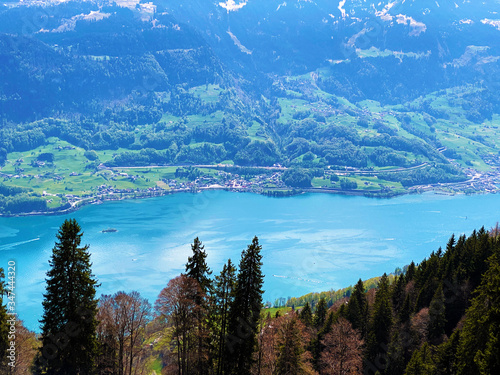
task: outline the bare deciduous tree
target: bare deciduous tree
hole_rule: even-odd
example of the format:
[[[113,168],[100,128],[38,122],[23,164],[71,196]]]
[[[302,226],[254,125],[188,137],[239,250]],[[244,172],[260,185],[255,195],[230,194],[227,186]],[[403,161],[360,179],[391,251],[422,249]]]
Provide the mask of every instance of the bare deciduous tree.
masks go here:
[[[322,342],[325,348],[321,355],[320,363],[321,367],[321,374],[335,375],[356,374],[362,374],[362,350],[363,342],[360,337],[360,333],[352,328],[352,325],[345,319],[340,317],[337,323],[332,326],[332,330],[327,334]]]
[[[201,289],[197,281],[184,275],[181,275],[171,280],[170,280],[166,288],[161,291],[155,305],[157,311],[166,318],[167,322],[172,328],[172,332],[171,353],[177,353],[177,367],[176,372],[180,375],[186,375],[193,372],[190,365],[197,362],[195,346],[197,342],[197,335],[204,334],[203,332],[197,332],[198,323],[197,319],[204,316],[204,311],[200,311],[202,307],[196,303],[196,296],[200,295]]]
[[[99,322],[98,331],[98,337],[101,348],[101,357],[98,365],[100,373],[124,375],[140,374],[144,366],[142,365],[144,348],[143,347],[144,331],[147,324],[150,320],[151,310],[151,306],[147,299],[141,297],[139,293],[135,291],[130,293],[119,292],[112,296],[106,295],[102,296],[99,302],[98,318]]]

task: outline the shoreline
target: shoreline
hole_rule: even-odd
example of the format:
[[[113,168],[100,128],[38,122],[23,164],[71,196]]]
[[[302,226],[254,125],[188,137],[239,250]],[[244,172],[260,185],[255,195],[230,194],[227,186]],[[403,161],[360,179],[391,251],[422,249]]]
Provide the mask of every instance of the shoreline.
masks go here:
[[[78,200],[70,204],[71,206],[66,209],[35,212],[12,214],[0,214],[0,218],[24,217],[33,216],[53,216],[62,215],[78,211],[79,209],[92,204],[101,204],[108,202],[161,197],[181,193],[190,193],[195,194],[203,192],[201,191],[218,190],[239,193],[250,193],[267,196],[274,198],[283,198],[290,197],[307,193],[319,194],[332,194],[352,196],[363,196],[367,198],[384,199],[390,199],[405,195],[412,195],[430,192],[440,195],[447,195],[451,196],[460,195],[495,194],[497,192],[485,191],[478,191],[471,193],[460,192],[456,193],[449,192],[445,192],[439,189],[425,189],[417,186],[401,192],[385,194],[381,191],[342,190],[321,188],[309,188],[297,189],[291,188],[288,190],[276,189],[277,192],[282,191],[289,193],[281,196],[275,196],[261,192],[250,191],[245,189],[230,188],[224,187],[206,187],[195,189],[186,189],[170,191],[164,190],[156,190],[149,194],[129,196],[122,194],[121,196],[115,195],[109,196],[97,196]]]

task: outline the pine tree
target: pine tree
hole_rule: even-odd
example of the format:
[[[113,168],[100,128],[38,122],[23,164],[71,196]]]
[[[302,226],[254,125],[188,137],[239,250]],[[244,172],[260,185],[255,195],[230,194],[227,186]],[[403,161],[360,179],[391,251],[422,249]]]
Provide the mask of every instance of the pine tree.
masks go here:
[[[359,330],[363,339],[366,335],[367,323],[368,307],[368,303],[366,297],[363,283],[361,279],[359,279],[352,293],[347,306],[347,317],[350,322],[355,330]]]
[[[436,291],[429,307],[429,315],[428,338],[429,342],[435,345],[439,344],[442,342],[445,331],[446,318],[445,309],[445,302],[443,290],[441,284]]]
[[[428,343],[424,343],[422,347],[414,352],[412,357],[408,365],[404,374],[407,375],[435,375],[437,370],[435,365],[436,359],[432,352],[432,348],[430,347]]]
[[[216,317],[218,321],[216,325],[218,332],[217,336],[215,340],[217,344],[216,346],[217,354],[216,353],[217,374],[222,374],[225,350],[228,319],[229,308],[232,304],[234,297],[234,289],[236,282],[236,270],[229,258],[219,276],[216,276],[215,295],[215,299]]]
[[[500,373],[500,339],[500,265],[497,257],[492,257],[489,262],[490,266],[488,270],[483,276],[481,285],[477,289],[477,296],[473,299],[471,307],[467,311],[464,326],[460,338],[457,356],[458,361],[457,365],[458,369],[457,374],[461,375],[470,374],[496,374]]]
[[[327,313],[328,308],[327,307],[326,300],[323,298],[321,298],[318,303],[316,307],[316,309],[313,323],[315,328],[320,329],[323,325],[325,321]]]
[[[206,262],[207,253],[204,250],[204,246],[197,236],[191,246],[194,256],[188,258],[186,266],[186,276],[187,276],[197,281],[200,287],[201,291],[195,298],[195,303],[201,307],[197,310],[200,314],[209,310],[209,304],[208,297],[212,292],[213,287],[212,282],[209,277],[212,272]],[[199,315],[198,320],[198,338],[196,368],[198,374],[206,374],[209,368],[208,363],[207,353],[209,350],[209,336],[205,334],[208,330],[208,325],[210,322],[205,318]]]
[[[87,246],[80,247],[81,239],[83,234],[75,219],[64,221],[56,236],[58,240],[53,249],[52,257],[48,264],[52,267],[47,273],[47,285],[43,303],[44,312],[41,320],[42,328],[42,344],[36,360],[36,367],[38,372],[52,375],[84,375],[93,373],[96,354],[97,301],[95,297],[97,282],[91,270],[90,254]]]
[[[263,275],[261,269],[262,265],[260,252],[262,247],[259,245],[258,238],[254,237],[252,244],[247,249],[243,251],[238,273],[233,302],[230,308],[228,324],[228,334],[226,338],[225,373],[242,375],[249,374],[253,362],[252,355],[256,347],[256,337],[262,304],[262,295]]]
[[[405,274],[405,283],[407,284],[414,279],[415,275],[416,269],[415,263],[412,261],[408,267]]]
[[[277,359],[274,374],[279,375],[292,375],[307,374],[312,372],[312,369],[307,359],[309,357],[306,352],[304,346],[305,327],[295,313],[291,313],[281,318],[279,330]]]
[[[389,289],[389,280],[386,274],[384,273],[380,280],[376,294],[368,335],[367,349],[368,359],[371,363],[381,362],[382,358],[386,353],[386,349],[383,348],[388,346],[390,342],[390,335],[392,323],[392,310]]]
[[[300,310],[299,317],[305,326],[308,327],[312,326],[313,319],[312,312],[308,301],[306,303],[302,309]]]
[[[209,277],[212,272],[208,266],[206,262],[207,253],[204,250],[204,246],[197,236],[191,246],[193,254],[193,257],[188,257],[188,261],[186,265],[186,276],[190,277],[196,280],[199,284],[204,294],[207,295],[209,294],[212,288],[212,282]]]
[[[313,364],[316,370],[320,371],[320,366],[319,362],[320,360],[320,356],[325,347],[322,342],[326,335],[331,332],[332,326],[337,322],[339,317],[343,317],[340,311],[344,305],[343,304],[337,313],[330,311],[326,320],[324,324],[315,337],[311,341],[310,348],[313,358]]]
[[[396,277],[392,286],[391,291],[392,304],[394,311],[395,315],[398,315],[402,308],[406,297],[405,288],[406,286],[404,274]]]

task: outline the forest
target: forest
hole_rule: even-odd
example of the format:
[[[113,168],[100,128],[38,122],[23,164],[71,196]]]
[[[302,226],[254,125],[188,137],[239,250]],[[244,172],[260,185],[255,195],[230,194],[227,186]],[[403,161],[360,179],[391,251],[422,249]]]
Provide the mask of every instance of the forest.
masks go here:
[[[467,236],[451,237],[444,248],[439,248],[419,263],[412,263],[389,274],[337,291],[318,293],[290,299],[283,305],[280,301],[273,309],[263,304],[262,248],[256,236],[242,252],[238,266],[229,259],[219,274],[214,274],[206,262],[207,254],[199,238],[194,239],[184,272],[167,282],[153,305],[138,292],[118,291],[114,294],[97,296],[98,282],[91,269],[89,246],[81,246],[81,227],[74,219],[65,221],[60,227],[47,274],[40,335],[24,329],[21,321],[16,322],[15,367],[9,367],[12,333],[9,311],[11,284],[2,270],[0,319],[0,349],[3,363],[0,372],[7,374],[151,374],[273,374],[495,374],[500,370],[499,344],[500,228],[480,229]]]

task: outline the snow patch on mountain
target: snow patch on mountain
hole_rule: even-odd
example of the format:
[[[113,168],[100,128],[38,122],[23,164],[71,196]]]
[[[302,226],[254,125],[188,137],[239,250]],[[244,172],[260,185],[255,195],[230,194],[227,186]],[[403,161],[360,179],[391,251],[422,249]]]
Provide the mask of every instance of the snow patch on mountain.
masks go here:
[[[346,18],[347,15],[345,9],[343,9],[344,4],[345,6],[346,0],[341,0],[339,3],[338,8],[340,11],[342,15],[342,18]]]
[[[384,7],[381,11],[377,11],[372,3],[372,6],[375,10],[375,14],[376,16],[381,18],[384,21],[392,21],[394,17],[392,15],[388,14],[389,10],[396,4],[396,1],[389,3],[386,5]]]
[[[355,44],[357,39],[365,34],[370,30],[366,28],[363,28],[361,31],[355,34],[348,40],[347,45],[349,47],[353,47]]]
[[[475,62],[478,65],[486,64],[495,62],[499,60],[500,58],[499,56],[492,56],[487,53],[490,48],[489,46],[480,46],[468,45],[463,55],[459,58],[454,60],[448,64],[454,67],[463,67],[471,64]]]
[[[243,45],[241,43],[237,37],[230,31],[227,31],[228,35],[230,36],[234,43],[240,50],[240,51],[249,55],[250,55],[253,53]]]
[[[108,13],[102,13],[99,11],[92,11],[88,14],[84,14],[76,15],[68,19],[63,19],[63,23],[57,28],[50,31],[42,28],[39,32],[53,32],[57,33],[62,32],[73,31],[76,26],[76,22],[81,20],[88,21],[94,21],[92,22],[100,21],[107,18],[112,14]]]
[[[481,19],[481,23],[490,25],[494,27],[500,31],[500,20],[486,19],[486,18],[482,20]]]
[[[219,6],[227,10],[228,14],[231,11],[236,11],[242,8],[246,5],[247,5],[247,1],[239,2],[237,5],[234,0],[227,0],[227,2],[221,2],[220,1]]]
[[[277,12],[282,6],[285,7],[287,6],[287,2],[286,1],[281,4],[279,4],[276,10]]]
[[[423,23],[417,21],[411,17],[401,14],[396,15],[396,20],[398,24],[409,24],[411,28],[411,30],[409,34],[411,36],[419,36],[419,35],[427,30],[427,26]]]

